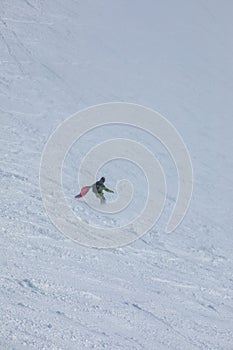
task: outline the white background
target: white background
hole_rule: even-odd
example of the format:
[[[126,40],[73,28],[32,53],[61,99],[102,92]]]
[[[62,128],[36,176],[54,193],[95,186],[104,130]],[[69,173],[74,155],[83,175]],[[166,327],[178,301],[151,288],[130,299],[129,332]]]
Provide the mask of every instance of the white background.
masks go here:
[[[232,66],[233,48],[232,44],[233,26],[232,18],[233,4],[230,0],[125,1],[37,0],[2,0],[0,14],[0,61],[1,177],[0,296],[0,349],[65,349],[132,349],[161,350],[185,349],[233,350],[233,270],[232,217],[233,171],[232,150],[233,71]],[[194,194],[189,211],[179,228],[169,236],[163,231],[173,206],[177,188],[176,172],[169,155],[157,142],[131,130],[122,130],[123,135],[130,135],[152,148],[166,172],[169,191],[164,213],[155,228],[142,239],[127,247],[109,250],[94,250],[84,248],[67,239],[51,224],[44,211],[40,195],[38,178],[41,153],[51,132],[70,115],[85,107],[110,101],[123,101],[137,103],[153,108],[165,116],[180,132],[190,152],[194,168]],[[104,129],[94,136],[87,136],[76,150],[72,149],[64,168],[64,189],[74,209],[81,219],[109,226],[117,224],[116,219],[91,213],[86,205],[72,200],[79,190],[76,186],[76,169],[79,159],[94,142],[109,135],[109,131]],[[130,168],[116,165],[105,169],[108,187],[113,188],[119,177],[131,177],[137,186],[135,202],[144,199],[144,181],[140,174],[134,177]]]

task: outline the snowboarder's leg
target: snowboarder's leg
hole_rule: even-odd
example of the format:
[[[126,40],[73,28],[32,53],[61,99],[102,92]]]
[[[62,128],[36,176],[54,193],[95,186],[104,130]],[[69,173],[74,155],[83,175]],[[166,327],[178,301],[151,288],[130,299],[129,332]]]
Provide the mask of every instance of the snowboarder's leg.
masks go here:
[[[104,202],[105,200],[105,198],[103,192],[99,192],[95,193],[96,197],[100,199],[101,203],[103,199]]]
[[[103,195],[100,200],[101,204],[103,204],[107,201],[106,200],[104,196],[105,195]]]
[[[106,199],[105,200],[104,193],[102,192],[97,192],[96,195],[97,198],[101,198],[100,199],[101,204],[105,203]]]

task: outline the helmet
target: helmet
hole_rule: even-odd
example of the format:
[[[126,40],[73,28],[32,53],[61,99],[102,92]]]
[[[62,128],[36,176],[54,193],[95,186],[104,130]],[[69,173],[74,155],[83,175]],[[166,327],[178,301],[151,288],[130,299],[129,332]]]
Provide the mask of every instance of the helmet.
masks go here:
[[[104,183],[105,181],[105,177],[103,177],[99,180]]]

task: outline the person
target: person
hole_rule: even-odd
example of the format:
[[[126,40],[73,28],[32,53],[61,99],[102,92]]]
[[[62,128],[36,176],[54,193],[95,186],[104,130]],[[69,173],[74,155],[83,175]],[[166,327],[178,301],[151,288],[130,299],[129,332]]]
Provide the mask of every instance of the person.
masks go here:
[[[97,198],[100,198],[101,203],[105,203],[105,199],[103,191],[110,192],[110,193],[114,193],[115,192],[109,189],[104,185],[105,181],[105,179],[104,177],[100,177],[102,178],[94,184],[92,185],[92,189],[95,194]]]

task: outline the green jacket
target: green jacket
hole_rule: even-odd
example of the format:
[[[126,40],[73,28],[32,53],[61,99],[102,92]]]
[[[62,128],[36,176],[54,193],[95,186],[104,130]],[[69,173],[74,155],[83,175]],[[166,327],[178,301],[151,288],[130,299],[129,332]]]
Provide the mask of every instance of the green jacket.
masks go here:
[[[111,190],[106,187],[102,181],[97,181],[96,183],[92,185],[93,192],[96,194],[100,194],[100,196],[103,192],[104,191],[113,193],[114,191]]]

